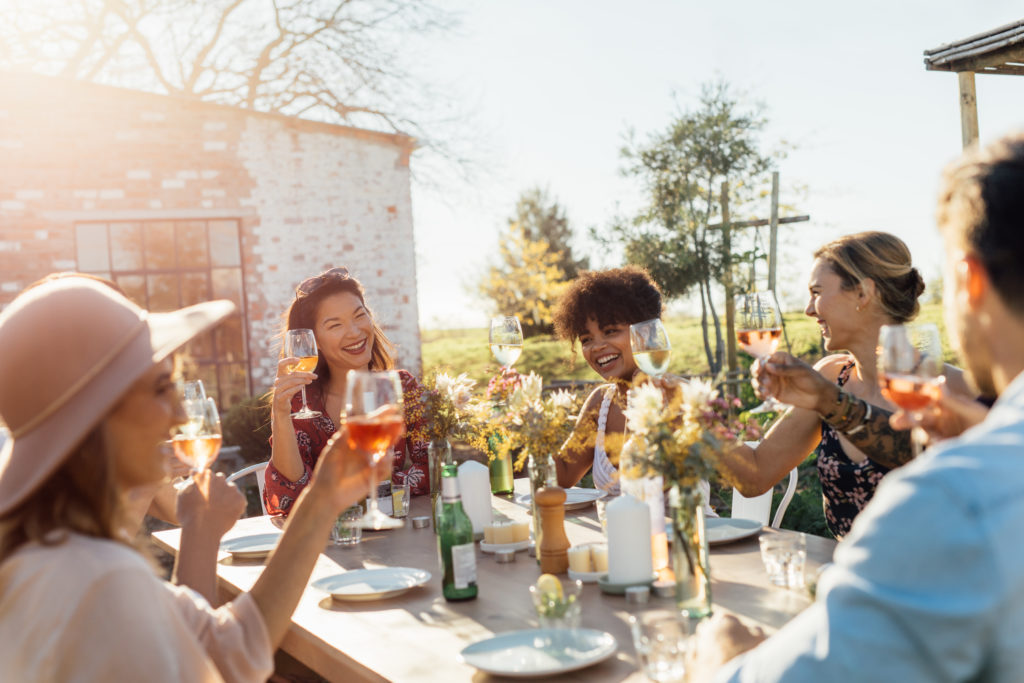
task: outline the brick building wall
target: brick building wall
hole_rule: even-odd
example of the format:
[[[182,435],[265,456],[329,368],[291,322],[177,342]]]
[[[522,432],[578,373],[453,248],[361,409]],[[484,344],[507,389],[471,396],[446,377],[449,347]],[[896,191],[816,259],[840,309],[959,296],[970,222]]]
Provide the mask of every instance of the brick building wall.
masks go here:
[[[344,265],[366,286],[368,303],[398,348],[399,367],[421,370],[409,166],[413,140],[409,138],[165,96],[30,75],[0,74],[0,308],[27,284],[55,270],[85,270],[116,279],[135,298],[149,297],[152,309],[168,302],[167,287],[180,290],[178,305],[221,295],[237,299],[244,313],[238,332],[223,332],[242,346],[228,358],[247,373],[249,391],[259,392],[270,386],[275,372],[280,318],[300,280],[330,267]],[[174,273],[204,263],[197,272],[180,275],[175,286]],[[199,256],[194,247],[197,239],[210,247]],[[146,253],[145,264],[132,251],[134,245]]]

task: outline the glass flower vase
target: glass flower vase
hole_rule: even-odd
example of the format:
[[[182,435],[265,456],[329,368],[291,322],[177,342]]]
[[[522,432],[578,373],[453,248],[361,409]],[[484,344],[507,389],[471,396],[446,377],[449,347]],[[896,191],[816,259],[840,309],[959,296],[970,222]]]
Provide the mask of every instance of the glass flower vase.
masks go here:
[[[536,501],[536,491],[546,486],[557,484],[557,477],[554,460],[551,455],[543,456],[536,456],[531,453],[528,457],[528,472],[529,476],[533,537],[538,558],[541,545],[540,535],[541,531],[540,517]]]
[[[676,578],[676,600],[678,608],[692,619],[700,619],[711,614],[711,585],[708,541],[707,537],[702,492],[696,487],[685,487],[675,483],[670,490],[669,503],[672,525],[672,538],[671,549],[673,570]]]
[[[437,534],[438,525],[439,499],[441,491],[441,473],[443,465],[453,463],[451,443],[445,438],[431,440],[428,445],[428,469],[431,503],[431,510],[433,529]]]

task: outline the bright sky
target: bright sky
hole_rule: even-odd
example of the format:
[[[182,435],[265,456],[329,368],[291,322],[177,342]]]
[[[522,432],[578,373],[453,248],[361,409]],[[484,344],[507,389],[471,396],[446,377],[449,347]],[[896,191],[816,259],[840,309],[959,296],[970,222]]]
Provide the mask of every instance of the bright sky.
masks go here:
[[[484,326],[494,311],[469,293],[489,260],[496,258],[498,229],[505,224],[522,189],[543,185],[564,207],[593,266],[619,266],[613,257],[588,248],[586,228],[606,226],[616,213],[628,213],[643,200],[636,181],[622,176],[619,150],[630,127],[642,137],[666,127],[680,107],[695,107],[701,84],[719,78],[765,106],[770,123],[763,139],[766,150],[783,140],[797,146],[781,164],[782,201],[813,220],[780,230],[786,251],[780,262],[780,298],[802,305],[812,249],[842,234],[868,229],[888,230],[906,240],[927,281],[940,275],[941,247],[932,218],[940,168],[961,150],[956,74],[925,71],[922,51],[1024,18],[1019,1],[916,0],[834,3],[811,0],[709,2],[641,0],[626,3],[609,0],[453,0],[446,4],[462,11],[458,32],[417,49],[417,63],[437,81],[448,83],[456,106],[468,110],[477,159],[487,170],[468,183],[444,183],[440,189],[413,188],[422,327]],[[981,141],[1024,126],[1024,77],[979,75],[977,86]]]

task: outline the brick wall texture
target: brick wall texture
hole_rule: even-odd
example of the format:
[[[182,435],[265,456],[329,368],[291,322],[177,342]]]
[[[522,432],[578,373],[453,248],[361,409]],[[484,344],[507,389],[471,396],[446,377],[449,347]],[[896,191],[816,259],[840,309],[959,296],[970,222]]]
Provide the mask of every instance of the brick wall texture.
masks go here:
[[[300,280],[334,266],[346,266],[366,286],[367,302],[398,349],[398,365],[418,373],[421,367],[409,165],[413,142],[410,138],[268,114],[197,101],[43,77],[0,73],[0,308],[10,301],[24,286],[51,272],[78,269],[74,224],[87,221],[235,219],[239,220],[245,302],[245,328],[252,390],[258,393],[271,385],[276,366],[280,319]]]

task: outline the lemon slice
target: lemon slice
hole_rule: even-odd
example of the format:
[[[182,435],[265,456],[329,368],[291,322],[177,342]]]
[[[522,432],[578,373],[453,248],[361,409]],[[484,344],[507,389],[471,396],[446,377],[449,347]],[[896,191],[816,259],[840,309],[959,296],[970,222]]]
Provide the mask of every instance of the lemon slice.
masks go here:
[[[563,598],[563,592],[561,582],[556,575],[548,574],[542,574],[538,579],[536,583],[537,589],[540,593],[552,599],[561,601]]]

